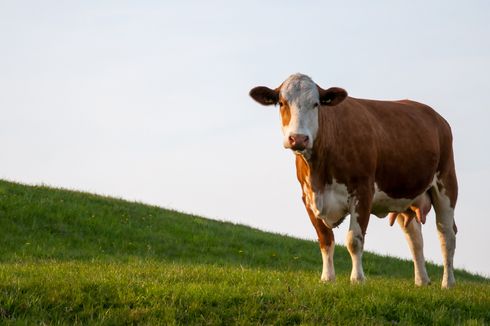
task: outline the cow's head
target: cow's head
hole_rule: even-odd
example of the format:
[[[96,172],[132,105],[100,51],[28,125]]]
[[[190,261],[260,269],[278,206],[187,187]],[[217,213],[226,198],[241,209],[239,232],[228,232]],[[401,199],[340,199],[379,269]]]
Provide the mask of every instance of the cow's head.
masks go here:
[[[265,105],[274,105],[279,104],[284,138],[284,147],[297,151],[311,150],[319,129],[318,114],[319,110],[323,110],[325,106],[335,106],[344,100],[347,96],[347,92],[341,88],[333,87],[326,90],[319,87],[310,77],[300,74],[295,74],[286,79],[277,89],[271,89],[264,86],[255,87],[250,92],[250,96],[259,103]]]

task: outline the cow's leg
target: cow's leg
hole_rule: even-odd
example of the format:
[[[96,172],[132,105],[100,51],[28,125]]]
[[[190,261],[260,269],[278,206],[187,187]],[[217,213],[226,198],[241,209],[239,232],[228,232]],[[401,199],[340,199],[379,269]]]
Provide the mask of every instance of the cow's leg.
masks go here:
[[[412,254],[414,263],[415,279],[415,284],[419,286],[430,284],[430,280],[427,273],[425,265],[425,261],[423,251],[423,239],[421,231],[421,224],[420,224],[413,220],[408,223],[406,226],[404,217],[400,214],[397,219],[400,226],[404,232]]]
[[[335,281],[335,272],[333,260],[335,243],[334,242],[334,238],[333,231],[329,228],[324,225],[324,229],[322,226],[321,235],[319,235],[320,250],[321,250],[323,265],[321,279],[321,281],[327,282],[330,281]],[[317,220],[322,224],[323,224],[323,221]]]
[[[350,278],[351,282],[355,283],[364,281],[365,277],[363,271],[362,262],[362,258],[364,241],[364,237],[360,226],[358,222],[358,214],[351,214],[349,230],[347,234],[346,242],[347,248],[350,254],[352,261],[352,269]]]
[[[359,198],[353,198],[351,206],[350,222],[349,229],[346,240],[346,244],[352,260],[352,269],[350,279],[352,283],[364,282],[365,278],[362,265],[362,259],[364,240],[369,219],[372,194],[367,192],[358,192],[360,196]]]
[[[307,207],[307,211],[311,221],[316,230],[319,241],[319,244],[322,257],[323,265],[321,277],[321,281],[326,282],[335,281],[335,272],[333,260],[335,243],[333,231],[324,224],[322,220],[316,218],[311,210]]]
[[[455,282],[453,267],[453,260],[456,244],[454,214],[455,197],[451,200],[450,195],[454,196],[457,191],[449,191],[445,188],[446,182],[450,185],[456,184],[451,182],[451,180],[443,180],[441,183],[431,188],[431,194],[436,216],[436,223],[438,231],[443,259],[444,270],[442,282],[442,288],[448,288],[454,286]],[[451,201],[454,202],[451,206]]]

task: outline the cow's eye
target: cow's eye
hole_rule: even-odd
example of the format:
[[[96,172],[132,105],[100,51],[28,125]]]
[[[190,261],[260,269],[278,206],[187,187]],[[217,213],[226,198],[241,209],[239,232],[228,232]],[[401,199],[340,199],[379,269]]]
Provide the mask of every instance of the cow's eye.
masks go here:
[[[319,106],[319,103],[314,103],[313,107],[315,108]]]
[[[281,101],[279,103],[280,108],[281,107],[285,104]]]

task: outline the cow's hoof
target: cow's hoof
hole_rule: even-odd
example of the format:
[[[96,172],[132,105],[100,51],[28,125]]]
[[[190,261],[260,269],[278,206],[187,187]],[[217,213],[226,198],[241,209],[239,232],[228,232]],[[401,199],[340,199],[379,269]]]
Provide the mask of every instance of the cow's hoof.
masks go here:
[[[423,286],[427,286],[431,284],[431,283],[430,279],[415,279],[415,285],[421,287]]]
[[[446,289],[454,287],[455,283],[455,280],[454,275],[451,270],[451,272],[447,274],[445,273],[444,273],[441,287],[444,289]]]
[[[320,280],[321,283],[330,283],[335,282],[336,279],[335,276],[323,276],[323,274]]]
[[[444,282],[443,280],[441,287],[443,289],[447,289],[451,288],[455,286],[455,282],[454,281],[450,282]]]
[[[350,280],[351,284],[361,284],[365,282],[366,280],[367,279],[363,276],[359,276],[353,277],[351,276]]]

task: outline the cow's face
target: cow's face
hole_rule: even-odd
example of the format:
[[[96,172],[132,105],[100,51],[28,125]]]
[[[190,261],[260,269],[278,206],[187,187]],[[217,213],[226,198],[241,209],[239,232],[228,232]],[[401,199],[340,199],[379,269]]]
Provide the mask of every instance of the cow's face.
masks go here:
[[[319,125],[318,118],[318,111],[324,109],[322,106],[333,106],[338,104],[346,98],[347,94],[345,90],[336,87],[325,90],[322,89],[313,82],[310,77],[300,74],[296,74],[291,76],[278,87],[274,90],[267,87],[261,86],[253,88],[250,92],[250,96],[259,103],[265,105],[279,105],[282,124],[282,129],[284,137],[283,143],[285,148],[300,152],[311,150],[318,132]]]

